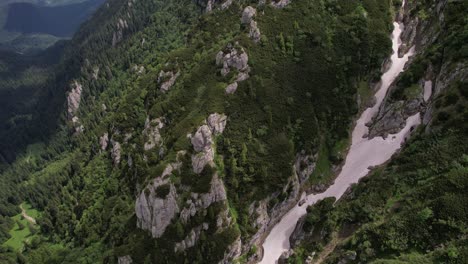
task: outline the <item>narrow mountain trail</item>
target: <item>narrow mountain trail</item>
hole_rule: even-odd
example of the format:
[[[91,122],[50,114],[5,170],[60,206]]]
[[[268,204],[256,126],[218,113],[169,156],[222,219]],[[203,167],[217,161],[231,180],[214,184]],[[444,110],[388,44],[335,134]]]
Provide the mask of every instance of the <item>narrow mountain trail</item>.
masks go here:
[[[26,211],[23,207],[24,206],[20,205],[20,208],[22,212],[21,213],[22,216],[29,222],[33,224],[37,224],[36,220],[32,217],[28,215]]]

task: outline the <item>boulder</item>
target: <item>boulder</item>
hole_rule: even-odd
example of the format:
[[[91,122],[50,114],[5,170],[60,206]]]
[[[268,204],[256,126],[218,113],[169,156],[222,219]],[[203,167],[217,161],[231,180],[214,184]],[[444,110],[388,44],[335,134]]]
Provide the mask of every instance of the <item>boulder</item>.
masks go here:
[[[241,19],[241,23],[244,24],[250,24],[250,23],[253,19],[253,18],[256,14],[256,9],[251,6],[247,6],[243,11]]]
[[[225,92],[227,94],[232,94],[236,91],[238,87],[238,83],[237,82],[233,82],[235,83],[230,84],[226,87]]]

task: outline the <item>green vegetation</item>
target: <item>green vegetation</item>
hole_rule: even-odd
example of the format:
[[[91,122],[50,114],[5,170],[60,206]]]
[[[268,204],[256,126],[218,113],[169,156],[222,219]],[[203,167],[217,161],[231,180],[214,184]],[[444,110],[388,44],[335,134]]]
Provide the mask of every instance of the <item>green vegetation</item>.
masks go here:
[[[366,84],[374,81],[380,74],[380,65],[390,51],[391,1],[359,0],[296,0],[284,9],[258,6],[257,22],[262,34],[261,42],[256,44],[247,37],[248,29],[240,24],[241,10],[253,1],[236,1],[226,10],[204,14],[193,1],[173,0],[135,1],[113,0],[82,27],[73,40],[66,44],[61,59],[44,82],[44,89],[37,93],[35,109],[23,124],[13,124],[2,140],[7,147],[2,152],[20,153],[13,164],[1,170],[0,211],[0,242],[10,239],[9,230],[19,227],[13,218],[19,213],[18,204],[25,200],[41,212],[38,221],[40,231],[21,252],[2,248],[0,259],[6,263],[14,263],[19,259],[27,263],[116,263],[119,256],[130,255],[135,263],[218,263],[227,249],[239,236],[246,242],[257,230],[252,225],[249,207],[255,201],[270,198],[269,207],[285,200],[291,190],[283,190],[293,174],[293,165],[297,153],[318,154],[317,168],[310,179],[311,183],[327,183],[333,176],[333,168],[340,163],[349,144],[349,128],[358,109],[356,101],[358,93],[364,101],[371,93]],[[216,172],[226,185],[228,201],[213,203],[207,208],[201,209],[185,224],[176,216],[161,237],[154,240],[148,232],[138,228],[135,213],[135,198],[177,158],[183,166],[167,177],[176,189],[178,206],[182,209],[192,193],[206,193]],[[228,118],[224,133],[215,137],[215,166],[206,166],[200,174],[193,173],[191,156],[195,154],[187,134],[194,133],[210,113],[225,113]],[[240,83],[235,94],[226,95],[224,89],[236,78],[235,70],[223,78],[215,62],[216,54],[231,45],[249,55],[250,78]],[[320,220],[330,232],[346,220],[361,217],[361,211],[346,210],[345,217],[331,215],[334,211],[329,201],[307,221],[310,227]],[[78,134],[66,113],[66,96],[72,81],[78,81],[84,89],[77,116],[85,131]],[[142,134],[146,121],[163,117],[165,121],[161,133],[163,147],[146,151],[143,146],[148,136]],[[207,222],[210,228],[200,231],[200,240],[184,252],[174,253],[174,245],[187,237],[193,229]],[[436,114],[442,122],[459,122],[453,97],[448,93],[440,103],[448,106]],[[162,70],[182,73],[168,92],[162,93],[157,79]],[[224,228],[217,228],[218,215],[227,211],[233,222]],[[121,146],[120,164],[113,162],[110,152],[114,145],[118,141]],[[170,191],[170,184],[156,188],[156,197],[165,198]],[[106,132],[111,140],[107,148],[101,149],[99,140]],[[115,24],[123,18],[129,27],[119,32]],[[33,142],[44,142],[23,153],[27,145]],[[459,142],[459,134],[444,144]],[[464,93],[458,86],[453,93],[458,96]],[[304,252],[319,244],[319,239]],[[421,215],[429,217],[431,213],[427,210]],[[5,62],[0,69],[11,67]],[[465,104],[462,99],[455,104]]]
[[[467,198],[466,190],[468,179],[468,147],[466,143],[468,134],[467,118],[468,114],[468,82],[454,78],[448,84],[447,88],[434,95],[427,111],[431,111],[432,117],[428,125],[421,127],[398,155],[391,162],[376,169],[366,178],[352,188],[351,192],[334,206],[329,205],[333,202],[325,199],[309,209],[303,229],[306,237],[296,246],[294,255],[289,259],[289,263],[301,263],[314,252],[327,263],[336,263],[342,260],[351,263],[466,263],[468,259],[467,235],[468,229]],[[452,2],[445,9],[446,14],[451,14],[452,18],[437,40],[414,59],[412,64],[399,78],[396,89],[391,93],[390,100],[410,100],[421,93],[421,87],[418,83],[424,76],[429,66],[436,72],[444,65],[451,67],[461,62],[466,63],[464,55],[452,49],[466,40],[466,20],[462,14],[466,12],[468,4]],[[429,2],[418,1],[414,7],[418,16],[424,15],[428,21],[436,18],[428,16],[431,6]]]
[[[24,247],[24,244],[30,243],[33,238],[34,240],[34,235],[37,231],[37,227],[35,223],[30,220],[25,218],[22,213],[16,215],[11,218],[15,223],[12,229],[10,230],[9,235],[12,237],[3,243],[4,247],[11,248],[15,251],[22,251]],[[24,209],[26,215],[36,220],[39,215],[39,211],[32,209],[30,205],[26,203],[23,203],[19,206]]]

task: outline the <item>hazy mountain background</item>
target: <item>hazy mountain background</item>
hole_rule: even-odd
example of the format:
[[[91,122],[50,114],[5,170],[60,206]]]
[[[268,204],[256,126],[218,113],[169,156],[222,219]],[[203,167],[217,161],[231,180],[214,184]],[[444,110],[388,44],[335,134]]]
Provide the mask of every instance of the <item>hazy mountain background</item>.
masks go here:
[[[40,0],[9,0],[0,2],[0,49],[17,52],[22,54],[36,52],[49,47],[60,40],[70,38],[82,22],[86,20],[98,6],[104,2],[104,0],[50,0],[46,1]]]

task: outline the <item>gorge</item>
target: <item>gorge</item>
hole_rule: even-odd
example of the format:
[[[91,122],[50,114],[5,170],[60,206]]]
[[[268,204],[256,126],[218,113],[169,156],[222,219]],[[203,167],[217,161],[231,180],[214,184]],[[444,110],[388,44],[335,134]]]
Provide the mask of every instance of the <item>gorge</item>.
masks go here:
[[[263,260],[259,263],[266,264],[273,264],[285,251],[289,250],[289,238],[293,231],[299,218],[306,214],[306,208],[320,200],[329,197],[334,197],[338,200],[352,184],[357,183],[359,179],[367,175],[370,170],[369,168],[380,165],[388,161],[395,152],[399,149],[413,129],[420,124],[421,118],[419,113],[412,116],[407,119],[405,128],[396,134],[390,135],[385,139],[378,137],[367,139],[368,128],[365,124],[369,123],[378,111],[381,104],[387,94],[388,89],[398,76],[404,69],[405,65],[413,54],[413,49],[400,58],[398,54],[402,43],[401,36],[404,26],[399,20],[394,23],[394,29],[392,33],[392,48],[393,52],[390,59],[390,68],[382,75],[380,87],[375,95],[376,99],[376,103],[371,107],[365,110],[357,121],[352,133],[352,144],[347,155],[344,165],[334,182],[326,191],[318,194],[312,194],[307,196],[303,193],[303,199],[281,219],[279,223],[275,225],[266,239],[263,245]],[[404,8],[405,2],[404,0],[401,8]]]

